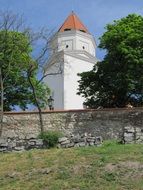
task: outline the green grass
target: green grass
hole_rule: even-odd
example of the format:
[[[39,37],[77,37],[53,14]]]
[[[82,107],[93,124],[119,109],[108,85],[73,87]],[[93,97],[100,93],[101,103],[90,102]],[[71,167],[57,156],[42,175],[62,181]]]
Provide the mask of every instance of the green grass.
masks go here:
[[[124,145],[118,144],[114,142],[109,141],[104,143],[102,147],[88,147],[65,149],[57,149],[55,148],[47,150],[33,150],[25,152],[19,153],[0,153],[0,190],[143,190],[143,145],[134,144]],[[50,172],[45,172],[47,170]]]

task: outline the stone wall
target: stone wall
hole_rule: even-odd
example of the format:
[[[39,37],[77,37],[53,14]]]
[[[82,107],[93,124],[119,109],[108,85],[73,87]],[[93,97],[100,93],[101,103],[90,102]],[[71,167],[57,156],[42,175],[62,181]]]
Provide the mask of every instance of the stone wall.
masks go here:
[[[67,137],[74,135],[74,136],[79,135],[87,134],[91,135],[95,137],[101,137],[105,140],[110,139],[119,139],[126,143],[134,141],[135,142],[143,142],[143,108],[134,108],[132,109],[114,109],[92,110],[81,110],[59,111],[47,111],[43,112],[44,130],[47,131],[49,130],[60,131]],[[31,141],[32,144],[32,139],[36,139],[40,132],[39,123],[38,112],[10,112],[5,114],[4,119],[4,123],[2,137],[4,139],[9,139],[9,141]],[[40,142],[34,142],[37,147],[36,143]]]
[[[13,138],[0,138],[0,152],[4,152],[19,151],[34,149],[40,149],[47,148],[49,147],[48,142],[44,142],[44,140],[36,138],[25,139]],[[102,145],[102,137],[96,137],[90,134],[86,134],[86,133],[82,135],[73,135],[65,137],[63,137],[59,138],[57,146],[57,148],[66,148],[77,147],[94,146],[98,146]]]

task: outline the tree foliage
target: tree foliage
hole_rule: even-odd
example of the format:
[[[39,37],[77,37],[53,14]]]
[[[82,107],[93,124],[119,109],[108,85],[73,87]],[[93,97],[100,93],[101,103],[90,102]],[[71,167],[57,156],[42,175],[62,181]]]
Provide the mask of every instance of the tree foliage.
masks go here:
[[[14,106],[19,106],[23,110],[25,110],[29,104],[36,105],[36,104],[31,87],[27,78],[27,73],[31,64],[34,69],[30,76],[32,82],[34,86],[36,95],[40,106],[44,107],[47,102],[49,93],[49,88],[42,83],[38,81],[37,77],[38,69],[38,62],[32,58],[32,50],[31,40],[27,29],[22,30],[22,23],[19,19],[17,15],[13,15],[8,13],[0,14],[0,61],[1,79],[0,84],[1,82],[1,89],[0,93],[1,97],[1,107],[3,103],[4,111],[9,111],[16,108]]]
[[[81,80],[79,82],[79,94],[86,98],[85,104],[90,107],[95,108],[100,106],[105,107],[125,107],[129,103],[133,104],[133,106],[141,106],[143,103],[143,17],[133,14],[114,22],[113,24],[107,24],[106,31],[100,39],[99,47],[106,50],[106,54],[102,62],[97,63],[97,68],[95,65],[92,71],[79,74],[81,76]]]

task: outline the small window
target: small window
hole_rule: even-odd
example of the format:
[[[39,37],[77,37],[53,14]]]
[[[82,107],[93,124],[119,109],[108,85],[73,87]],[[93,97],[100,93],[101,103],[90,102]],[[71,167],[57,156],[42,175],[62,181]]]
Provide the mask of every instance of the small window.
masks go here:
[[[70,46],[66,45],[66,49],[67,48]]]
[[[82,46],[83,49],[85,49],[85,46]]]
[[[66,28],[66,29],[63,30],[65,31],[70,31],[71,29],[70,28]]]
[[[80,31],[86,33],[86,31],[81,29],[80,30]]]

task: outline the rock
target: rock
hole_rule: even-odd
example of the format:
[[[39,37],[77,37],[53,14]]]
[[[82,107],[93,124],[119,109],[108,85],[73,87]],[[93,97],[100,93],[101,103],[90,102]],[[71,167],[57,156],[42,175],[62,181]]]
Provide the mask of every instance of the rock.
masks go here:
[[[79,135],[77,135],[75,136],[71,139],[74,143],[76,143],[80,142],[81,138]]]
[[[103,140],[101,136],[100,137],[96,137],[95,140],[95,144],[97,145],[98,144],[102,144]]]
[[[59,144],[64,145],[71,143],[70,142],[70,140],[65,140],[67,141],[64,141]]]
[[[74,143],[70,143],[66,145],[66,148],[69,148],[74,147]]]
[[[17,136],[14,130],[9,130],[11,131],[7,132],[6,136],[8,137],[6,138],[16,138],[18,135]]]
[[[66,137],[61,137],[63,138],[59,138],[58,141],[60,143],[61,143],[68,140],[68,138]]]
[[[86,143],[85,142],[81,142],[77,144],[80,146],[78,147],[82,147],[86,146]]]
[[[134,135],[134,133],[126,133],[128,132],[124,133],[124,137],[133,137]]]
[[[132,127],[126,127],[124,128],[125,132],[130,133],[134,133],[135,131],[136,130]]]
[[[34,146],[36,144],[35,141],[36,140],[32,141],[28,141],[28,145],[30,146]]]
[[[79,143],[77,143],[73,146],[75,147],[79,147]]]
[[[30,133],[32,134],[29,133],[26,137],[26,139],[36,139],[37,138],[36,134],[32,133],[34,134]]]
[[[129,136],[124,138],[125,143],[132,143],[134,141],[134,137],[133,136]]]
[[[43,146],[43,140],[42,139],[38,139],[35,141],[36,145],[41,146]]]
[[[16,142],[10,142],[9,144],[8,142],[8,147],[12,149],[12,148],[16,147]]]
[[[94,146],[95,145],[94,142],[89,142],[89,146]]]
[[[86,141],[87,139],[87,142],[95,142],[95,139],[97,138],[93,137],[87,137]]]
[[[8,145],[7,139],[1,138],[0,141],[0,146],[3,147],[7,147]]]
[[[19,147],[15,147],[14,150],[17,151],[22,151],[26,148],[23,146]]]
[[[0,152],[6,152],[7,150],[7,148],[0,148]]]

